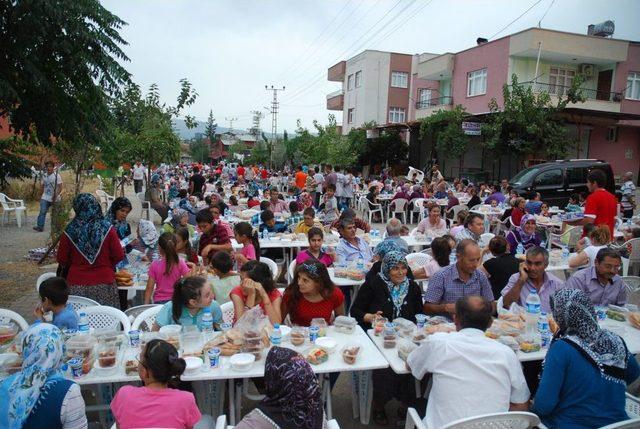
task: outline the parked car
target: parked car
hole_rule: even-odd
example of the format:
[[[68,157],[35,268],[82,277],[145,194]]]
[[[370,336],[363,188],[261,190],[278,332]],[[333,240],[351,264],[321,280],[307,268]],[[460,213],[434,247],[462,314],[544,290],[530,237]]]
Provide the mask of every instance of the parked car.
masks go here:
[[[615,195],[615,181],[611,165],[605,161],[593,159],[572,159],[570,160],[559,160],[536,165],[521,171],[508,182],[519,195],[529,198],[537,192],[541,194],[541,200],[553,206],[564,207],[568,202],[570,195],[574,193],[588,193],[586,182],[587,176],[592,169],[601,169],[607,177],[606,189]]]

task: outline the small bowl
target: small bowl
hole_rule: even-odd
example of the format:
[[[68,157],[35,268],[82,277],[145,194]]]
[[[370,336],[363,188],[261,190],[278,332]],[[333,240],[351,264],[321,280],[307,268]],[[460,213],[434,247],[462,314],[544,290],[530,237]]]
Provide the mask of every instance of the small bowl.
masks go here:
[[[233,369],[240,372],[244,372],[249,370],[255,361],[255,355],[248,353],[239,353],[230,357],[229,361]]]
[[[283,338],[291,333],[291,327],[284,325],[280,325],[280,329],[282,336]]]
[[[331,354],[336,350],[337,346],[337,341],[334,339],[330,337],[320,337],[315,340],[315,345],[322,348],[329,354]]]
[[[196,357],[191,356],[184,358],[184,359],[186,363],[185,373],[192,373],[198,370],[202,367],[203,363],[203,359]]]

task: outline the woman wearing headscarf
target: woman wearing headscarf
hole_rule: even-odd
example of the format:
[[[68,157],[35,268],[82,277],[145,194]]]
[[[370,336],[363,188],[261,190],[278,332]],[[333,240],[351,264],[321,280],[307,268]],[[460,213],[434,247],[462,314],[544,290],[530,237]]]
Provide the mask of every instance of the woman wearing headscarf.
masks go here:
[[[267,356],[265,366],[265,397],[254,410],[247,414],[234,428],[241,429],[283,429],[287,428],[310,429],[322,429],[326,424],[323,413],[323,406],[320,388],[315,375],[308,362],[298,353],[290,349],[278,347],[272,347]]]
[[[163,183],[161,178],[159,174],[152,174],[150,182],[151,185],[147,191],[146,196],[147,201],[149,201],[151,207],[158,213],[161,218],[162,223],[168,217],[169,207],[162,199],[162,187]]]
[[[131,235],[131,227],[127,221],[127,217],[132,209],[131,201],[125,197],[117,197],[112,203],[108,211],[108,217],[117,234],[119,239],[123,240]],[[120,306],[122,310],[126,309],[128,305],[127,300],[128,290],[118,290]],[[125,253],[129,253],[133,248],[132,244],[127,244],[125,247]],[[129,263],[125,257],[120,265],[126,265]]]
[[[57,256],[57,260],[66,274],[70,294],[82,296],[92,299],[103,305],[107,305],[119,308],[119,302],[115,278],[115,266],[124,259],[125,253],[122,247],[116,230],[108,219],[104,217],[99,203],[93,195],[87,193],[83,193],[76,196],[73,201],[75,216],[61,236]]]
[[[545,425],[550,428],[596,428],[606,426],[629,418],[625,410],[625,398],[626,386],[638,378],[640,371],[635,357],[628,352],[626,345],[622,338],[610,331],[601,328],[598,324],[594,308],[589,298],[583,291],[575,289],[561,289],[550,298],[552,313],[558,327],[544,361],[541,379],[534,401],[532,411],[539,415]]]
[[[406,253],[395,250],[389,250],[382,260],[381,269],[377,276],[367,278],[361,287],[350,309],[350,313],[358,322],[363,329],[370,329],[373,321],[378,316],[386,317],[390,321],[400,317],[415,322],[415,315],[423,312],[422,297],[422,290],[414,281],[408,278],[409,267],[405,258]],[[411,376],[395,374],[391,369],[373,370],[373,417],[376,424],[385,426],[388,422],[384,408],[386,403],[394,397],[402,403],[399,413],[400,417],[404,417],[407,405],[411,399]]]
[[[523,216],[519,227],[517,227],[509,232],[506,237],[509,247],[510,253],[514,256],[517,252],[517,247],[521,243],[525,251],[532,247],[540,246],[541,242],[541,238],[536,231],[536,220],[534,215],[527,214]]]
[[[138,244],[139,250],[149,257],[152,256],[153,252],[156,250],[159,237],[158,231],[153,223],[153,222],[144,219],[140,219],[138,227],[138,233],[139,239]]]
[[[192,238],[195,234],[195,228],[189,222],[189,212],[181,208],[176,208],[172,210],[171,217],[169,221],[164,223],[162,227],[162,232],[167,232],[174,233],[180,227],[186,227],[189,232],[189,237]]]
[[[9,429],[70,428],[78,429],[87,428],[85,405],[78,385],[72,381],[65,378],[61,370],[64,354],[64,344],[61,331],[53,325],[46,323],[38,323],[33,325],[25,332],[22,340],[23,360],[21,371],[3,380],[0,386],[0,394],[3,399],[0,403],[0,427]]]

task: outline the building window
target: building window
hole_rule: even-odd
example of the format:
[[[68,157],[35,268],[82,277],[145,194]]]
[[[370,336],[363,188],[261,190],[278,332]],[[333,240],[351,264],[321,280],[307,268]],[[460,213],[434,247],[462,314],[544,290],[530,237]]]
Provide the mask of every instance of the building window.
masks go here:
[[[389,123],[400,123],[405,122],[405,109],[403,108],[395,107],[391,107],[389,110]]]
[[[469,97],[479,95],[486,94],[487,76],[487,70],[486,68],[474,71],[468,73],[468,81],[467,96]]]
[[[351,109],[348,109],[347,121],[350,125],[351,124],[354,122],[355,109],[354,108],[349,108]]]
[[[605,139],[609,142],[617,142],[617,140],[618,128],[614,126],[612,127],[608,127],[607,132],[607,139]]]
[[[571,87],[574,78],[576,73],[575,70],[564,69],[555,67],[551,67],[549,75],[549,85],[550,83],[549,93],[560,96],[564,95],[567,89]]]
[[[391,76],[391,87],[403,88],[407,88],[408,86],[408,73],[404,72],[400,72],[394,71]]]
[[[349,75],[348,76],[347,85],[347,89],[348,91],[353,89],[354,81],[354,76],[355,75],[351,74]]]
[[[634,100],[640,100],[640,72],[630,72],[627,79],[626,98]]]
[[[361,85],[361,77],[362,73],[361,71],[357,71],[355,74],[355,88],[359,88]]]
[[[430,106],[431,102],[431,89],[420,89],[419,94],[419,108],[426,108]]]

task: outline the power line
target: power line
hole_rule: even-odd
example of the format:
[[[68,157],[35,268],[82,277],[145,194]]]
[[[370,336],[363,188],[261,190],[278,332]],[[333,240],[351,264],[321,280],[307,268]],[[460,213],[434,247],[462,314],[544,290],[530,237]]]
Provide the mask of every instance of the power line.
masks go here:
[[[552,0],[549,6],[546,10],[543,15],[540,19],[538,23],[538,27],[540,28],[541,27],[541,23],[546,16],[549,11],[555,2],[555,0]]]
[[[494,39],[496,36],[505,30],[510,26],[517,21],[526,14],[538,4],[543,0],[537,0],[526,10],[516,18],[509,23],[488,39],[490,40]]]

